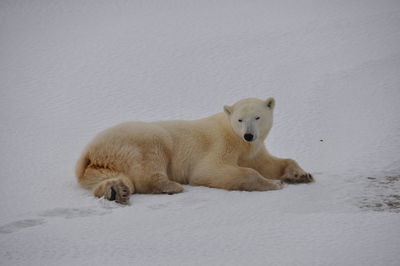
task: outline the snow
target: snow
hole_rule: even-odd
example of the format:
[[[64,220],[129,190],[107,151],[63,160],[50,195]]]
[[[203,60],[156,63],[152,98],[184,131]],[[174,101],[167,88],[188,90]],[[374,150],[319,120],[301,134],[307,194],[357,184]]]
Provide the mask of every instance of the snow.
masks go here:
[[[398,265],[400,260],[400,114],[400,5],[398,1],[234,1],[172,1],[28,1],[0,1],[0,181],[0,265],[7,265],[245,265]],[[123,121],[138,120],[195,119],[222,111],[222,106],[246,97],[268,98],[276,97],[275,125],[266,143],[272,154],[295,159],[316,177],[316,182],[308,185],[290,185],[279,191],[265,192],[231,192],[209,188],[185,186],[185,192],[177,195],[133,195],[129,206],[123,206],[94,197],[75,183],[74,166],[84,146],[101,130]]]

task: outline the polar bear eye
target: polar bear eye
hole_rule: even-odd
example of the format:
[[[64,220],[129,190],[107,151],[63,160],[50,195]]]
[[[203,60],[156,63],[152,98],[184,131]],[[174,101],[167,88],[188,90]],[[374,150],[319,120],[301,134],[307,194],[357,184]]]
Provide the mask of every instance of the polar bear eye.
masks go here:
[[[242,119],[239,119],[238,122],[242,122]]]
[[[260,118],[261,117],[256,117],[255,120],[259,120]]]

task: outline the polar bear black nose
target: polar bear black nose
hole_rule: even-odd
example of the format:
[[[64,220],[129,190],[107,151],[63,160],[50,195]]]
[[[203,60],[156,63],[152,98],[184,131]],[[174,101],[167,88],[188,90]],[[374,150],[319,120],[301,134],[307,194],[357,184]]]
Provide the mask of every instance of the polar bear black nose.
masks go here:
[[[244,136],[244,139],[247,141],[252,141],[254,136],[252,134],[248,133],[247,132]]]

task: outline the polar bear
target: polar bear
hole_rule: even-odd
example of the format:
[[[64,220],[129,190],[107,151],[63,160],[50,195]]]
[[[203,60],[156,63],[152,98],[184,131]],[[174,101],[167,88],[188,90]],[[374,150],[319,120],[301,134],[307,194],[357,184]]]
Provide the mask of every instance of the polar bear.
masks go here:
[[[307,173],[292,159],[282,159],[274,157],[267,152],[264,142],[272,126],[275,101],[272,97],[265,100],[253,98],[241,99],[231,106],[223,106],[225,111],[202,119],[191,121],[128,122],[117,125],[102,132],[87,146],[77,164],[76,171],[78,182],[84,187],[93,190],[94,196],[101,197],[123,204],[127,204],[132,193],[178,193],[183,191],[181,184],[186,184],[231,190],[258,191],[277,190],[283,187],[284,182],[292,183],[313,182],[313,177]]]

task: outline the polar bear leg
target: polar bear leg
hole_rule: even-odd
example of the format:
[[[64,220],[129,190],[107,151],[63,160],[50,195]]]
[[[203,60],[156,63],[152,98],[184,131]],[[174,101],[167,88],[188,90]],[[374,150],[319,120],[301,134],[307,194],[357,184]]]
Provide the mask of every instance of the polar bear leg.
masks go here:
[[[270,155],[264,150],[259,153],[256,157],[251,160],[241,162],[242,166],[253,168],[266,178],[275,179],[284,181],[288,183],[306,183],[313,182],[314,180],[313,176],[303,170],[295,160],[289,159],[283,159],[275,157]]]
[[[264,178],[256,171],[249,168],[226,165],[221,166],[215,166],[206,168],[202,167],[197,170],[190,182],[191,185],[197,185],[230,190],[258,191],[277,190],[283,188],[283,183],[279,180],[273,180]]]
[[[171,194],[179,193],[183,191],[183,187],[176,182],[169,180],[167,175],[163,172],[159,171],[151,171],[149,170],[145,173],[151,173],[146,175],[143,179],[139,179],[135,181],[135,185],[137,193],[149,193],[158,194],[162,193]]]

